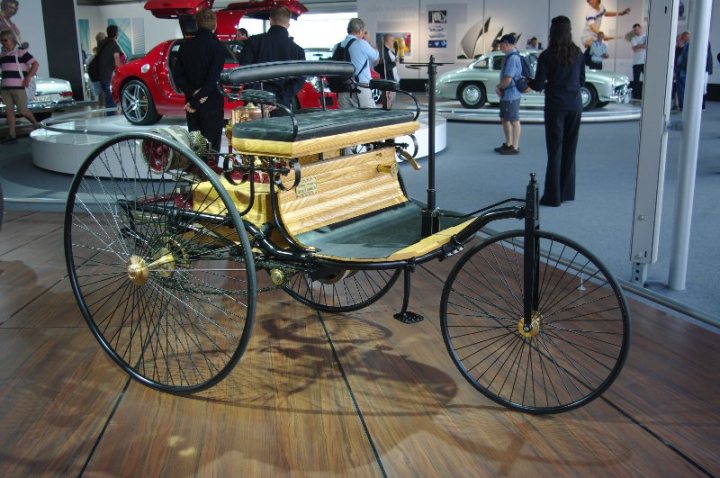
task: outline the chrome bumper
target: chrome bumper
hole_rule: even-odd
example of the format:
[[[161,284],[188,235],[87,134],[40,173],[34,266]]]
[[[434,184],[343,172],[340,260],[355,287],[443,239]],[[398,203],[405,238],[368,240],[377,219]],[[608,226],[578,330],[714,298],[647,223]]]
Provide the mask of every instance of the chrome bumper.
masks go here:
[[[74,99],[64,99],[61,100],[35,101],[28,103],[28,109],[32,112],[44,112],[53,111],[69,107],[75,106],[76,103]],[[5,114],[6,110],[5,104],[0,104],[0,114]]]
[[[613,93],[606,100],[619,103],[629,103],[631,99],[632,95],[632,88],[628,87],[630,86],[626,84],[615,87]]]

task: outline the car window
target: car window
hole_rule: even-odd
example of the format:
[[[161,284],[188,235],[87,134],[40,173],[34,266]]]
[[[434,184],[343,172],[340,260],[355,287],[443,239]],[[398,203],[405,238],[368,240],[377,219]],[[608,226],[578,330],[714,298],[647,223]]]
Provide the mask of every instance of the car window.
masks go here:
[[[493,59],[493,70],[502,70],[502,67],[504,63],[505,57],[504,55],[500,56],[495,56]]]
[[[226,68],[228,64],[236,65],[238,62],[237,57],[242,49],[243,43],[242,41],[232,41],[223,42],[225,47],[225,62]],[[171,67],[174,67],[180,47],[184,40],[178,40],[171,46],[169,55]]]
[[[174,72],[178,57],[180,46],[182,44],[182,40],[177,40],[179,41],[174,42],[171,47],[169,53],[169,60],[170,72]]]
[[[486,58],[482,58],[473,63],[473,68],[478,69],[486,69],[488,65],[488,62]]]
[[[528,53],[526,56],[528,60],[530,68],[534,77],[537,67],[538,58],[537,54],[533,53]]]

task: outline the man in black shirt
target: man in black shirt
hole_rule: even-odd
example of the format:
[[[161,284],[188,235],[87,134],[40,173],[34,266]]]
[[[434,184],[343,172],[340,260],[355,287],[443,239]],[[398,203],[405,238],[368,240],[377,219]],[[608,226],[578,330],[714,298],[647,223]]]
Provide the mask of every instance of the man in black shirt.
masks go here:
[[[249,65],[257,63],[276,61],[305,60],[305,51],[289,37],[288,29],[290,25],[291,13],[287,7],[280,7],[272,12],[270,16],[270,29],[265,33],[251,36],[245,43],[239,57],[239,65]],[[278,102],[289,108],[292,107],[294,97],[301,89],[305,80],[301,77],[266,82],[263,87],[266,90],[275,93]],[[284,114],[281,110],[272,111],[271,116]]]
[[[226,49],[214,34],[217,24],[216,14],[211,10],[206,9],[198,12],[195,18],[198,29],[195,36],[185,41],[181,46],[178,53],[178,59],[173,74],[174,79],[180,91],[184,93],[186,101],[185,107],[188,126],[189,131],[199,131],[210,143],[213,151],[219,152],[223,127],[224,107],[223,95],[218,90],[217,84],[224,65]]]
[[[113,100],[110,88],[111,81],[114,70],[122,64],[121,54],[122,50],[119,45],[117,39],[119,34],[118,25],[109,25],[106,30],[107,34],[107,38],[98,47],[99,78],[105,101],[105,108],[115,108],[116,104]],[[116,113],[112,110],[107,113],[109,117]]]

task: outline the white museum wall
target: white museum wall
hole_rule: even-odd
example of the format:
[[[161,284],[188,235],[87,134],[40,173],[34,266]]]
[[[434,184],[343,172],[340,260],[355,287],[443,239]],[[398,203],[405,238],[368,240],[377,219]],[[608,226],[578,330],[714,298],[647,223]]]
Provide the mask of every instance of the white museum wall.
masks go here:
[[[145,53],[164,40],[182,37],[178,21],[173,19],[160,19],[153,16],[149,11],[144,9],[144,2],[125,4],[110,6],[76,6],[76,19],[88,19],[90,26],[90,41],[91,45],[95,44],[94,38],[95,34],[101,31],[105,31],[108,25],[108,19],[117,19],[121,18],[132,19],[142,19],[144,27],[145,45]]]
[[[580,44],[587,4],[585,0],[537,0],[531,3],[524,0],[402,0],[390,2],[383,0],[358,0],[358,14],[366,23],[371,33],[380,32],[406,31],[411,33],[413,46],[412,54],[407,61],[426,61],[432,53],[438,61],[452,61],[456,64],[439,67],[440,72],[467,64],[467,60],[457,59],[460,41],[473,26],[489,21],[487,33],[483,33],[478,41],[476,53],[489,51],[493,39],[500,33],[514,32],[522,35],[519,47],[524,47],[525,39],[535,36],[546,46],[550,20],[555,16],[564,14],[572,20],[575,43]],[[650,0],[605,0],[601,3],[610,11],[617,11],[629,7],[632,12],[623,16],[603,18],[602,28],[606,35],[619,38],[608,42],[610,58],[604,62],[604,68],[632,76],[632,53],[629,42],[622,37],[632,30],[633,23],[640,23],[647,31],[647,8]],[[447,24],[445,32],[448,43],[447,48],[429,48],[428,10],[447,10]],[[717,18],[720,14],[714,12],[711,37],[720,48],[720,22]],[[401,67],[401,78],[421,78],[426,73]]]
[[[49,76],[48,62],[42,7],[40,0],[34,0],[21,2],[16,15],[12,17],[12,21],[17,25],[21,33],[23,41],[28,42],[30,46],[29,51],[39,62],[38,76]]]
[[[522,0],[400,0],[357,0],[358,16],[364,19],[371,33],[384,32],[409,32],[412,39],[412,52],[407,61],[426,61],[431,53],[440,61],[452,61],[456,64],[441,67],[440,71],[455,68],[468,61],[456,59],[462,36],[475,24],[490,19],[488,34],[481,36],[478,46],[479,51],[488,51],[493,36],[501,29],[522,33],[523,40],[536,35],[543,44],[547,45],[547,28],[552,17],[561,14],[568,15],[573,22],[576,42],[580,41],[586,2],[582,0],[537,0],[533,3]],[[144,1],[114,6],[76,6],[76,19],[88,19],[90,28],[90,40],[93,44],[95,32],[106,30],[108,18],[141,18],[144,25],[146,51],[163,40],[180,37],[181,33],[177,21],[157,18],[143,8]],[[18,12],[12,19],[20,28],[24,40],[30,42],[30,51],[40,62],[39,75],[49,76],[42,4],[39,0],[26,0],[21,2]],[[622,17],[608,17],[603,20],[603,29],[609,36],[622,35],[631,29],[633,23],[640,22],[646,29],[647,7],[651,0],[604,0],[603,4],[610,10],[631,7],[631,13]],[[447,48],[427,48],[428,34],[427,11],[437,7],[448,10]],[[611,58],[605,62],[606,69],[631,74],[631,53],[629,45],[623,38],[608,42]],[[713,47],[714,70],[710,83],[720,84],[720,65],[714,59],[720,49],[720,9],[717,1],[713,1],[710,36]],[[402,78],[422,78],[426,73],[400,67]],[[334,34],[317,43],[332,45],[341,40]],[[678,24],[678,32],[688,29],[687,20]],[[686,0],[690,13],[694,2]]]

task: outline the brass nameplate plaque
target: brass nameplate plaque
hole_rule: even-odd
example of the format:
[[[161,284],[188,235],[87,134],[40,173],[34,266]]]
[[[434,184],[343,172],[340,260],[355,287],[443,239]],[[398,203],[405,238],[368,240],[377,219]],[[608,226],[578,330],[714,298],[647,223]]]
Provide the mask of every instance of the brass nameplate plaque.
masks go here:
[[[306,197],[314,195],[317,193],[317,182],[316,177],[309,177],[307,178],[303,178],[298,185],[295,190],[297,197]]]

